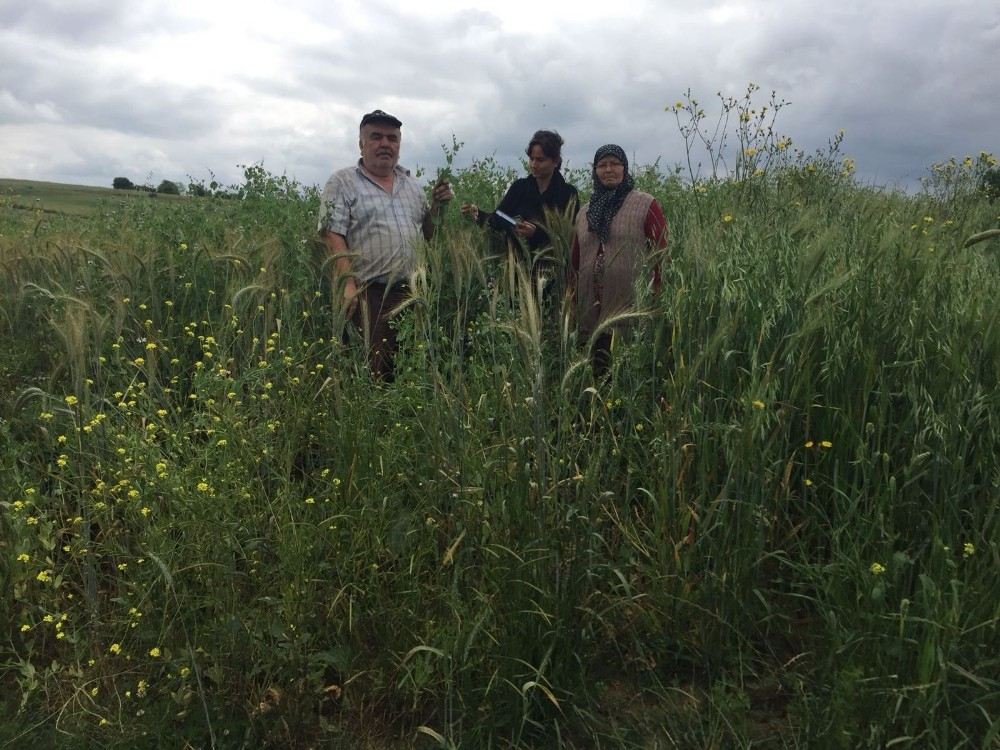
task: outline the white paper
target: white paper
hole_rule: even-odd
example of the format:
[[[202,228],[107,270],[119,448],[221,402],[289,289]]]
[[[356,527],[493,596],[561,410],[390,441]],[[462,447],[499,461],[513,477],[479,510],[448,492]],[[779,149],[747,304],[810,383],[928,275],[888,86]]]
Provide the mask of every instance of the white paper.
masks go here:
[[[495,210],[495,215],[508,222],[513,226],[517,226],[518,220],[501,211]]]

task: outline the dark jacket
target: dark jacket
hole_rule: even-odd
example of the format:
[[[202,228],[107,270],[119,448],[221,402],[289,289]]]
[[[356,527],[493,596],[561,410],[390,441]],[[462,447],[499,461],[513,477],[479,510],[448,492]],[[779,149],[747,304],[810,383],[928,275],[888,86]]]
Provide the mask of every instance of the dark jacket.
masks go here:
[[[553,175],[549,185],[544,193],[539,193],[535,178],[530,176],[516,180],[511,186],[496,209],[512,217],[520,217],[537,225],[545,222],[545,208],[562,213],[570,203],[574,203],[574,219],[576,214],[577,189],[565,181],[561,173],[557,170]],[[519,238],[513,233],[511,225],[493,213],[479,212],[479,225],[486,224],[495,231],[504,233],[516,244]],[[535,250],[550,244],[549,235],[539,226],[527,243],[529,250]]]

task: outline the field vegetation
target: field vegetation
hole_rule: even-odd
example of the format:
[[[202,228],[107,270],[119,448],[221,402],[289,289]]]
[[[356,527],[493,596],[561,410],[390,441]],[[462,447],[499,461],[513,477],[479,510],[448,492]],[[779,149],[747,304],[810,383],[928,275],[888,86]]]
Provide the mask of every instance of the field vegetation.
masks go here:
[[[399,375],[393,384],[372,383],[357,339],[344,342],[316,226],[318,191],[250,165],[233,198],[103,199],[85,216],[0,205],[0,659],[0,746],[459,748],[994,748],[1000,736],[1000,546],[1000,239],[1000,208],[977,190],[991,154],[936,165],[916,195],[856,183],[838,134],[822,151],[805,154],[774,130],[775,100],[757,106],[751,90],[742,100],[723,100],[720,130],[690,96],[669,108],[695,157],[666,175],[657,165],[634,169],[639,185],[660,199],[672,234],[661,296],[642,296],[631,334],[616,338],[611,377],[595,383],[562,293],[570,221],[553,221],[554,250],[530,267],[451,211],[423,256],[401,324]],[[453,169],[457,141],[443,150],[458,200],[493,206],[515,174],[487,158]]]

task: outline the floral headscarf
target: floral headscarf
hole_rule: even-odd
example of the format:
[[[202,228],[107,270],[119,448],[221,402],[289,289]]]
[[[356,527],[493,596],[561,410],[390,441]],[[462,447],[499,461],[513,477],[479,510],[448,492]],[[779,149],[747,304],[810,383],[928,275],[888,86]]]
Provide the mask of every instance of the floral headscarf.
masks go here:
[[[609,237],[611,223],[628,194],[634,187],[634,181],[628,170],[628,161],[624,151],[619,145],[607,144],[597,150],[594,157],[592,174],[594,188],[586,214],[589,231],[596,233],[602,242],[606,242]],[[624,177],[621,183],[613,188],[605,187],[598,178],[596,168],[597,163],[606,156],[612,156],[620,160],[624,166]]]

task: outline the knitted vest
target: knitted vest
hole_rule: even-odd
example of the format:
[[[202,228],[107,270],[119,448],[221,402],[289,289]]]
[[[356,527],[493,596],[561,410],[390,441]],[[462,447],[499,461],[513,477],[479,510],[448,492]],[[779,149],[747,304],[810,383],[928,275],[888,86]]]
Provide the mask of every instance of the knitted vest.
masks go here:
[[[597,326],[608,317],[632,307],[635,301],[634,286],[639,276],[647,251],[647,240],[644,230],[645,222],[653,196],[637,190],[631,190],[611,222],[608,242],[603,245],[603,275],[598,271],[597,262],[602,245],[597,235],[589,231],[586,216],[588,204],[581,209],[577,217],[576,231],[580,250],[576,295],[578,328],[581,339],[589,338]]]

